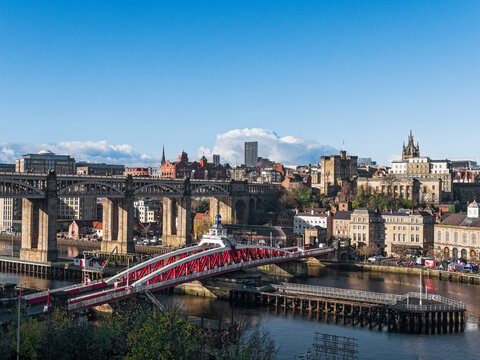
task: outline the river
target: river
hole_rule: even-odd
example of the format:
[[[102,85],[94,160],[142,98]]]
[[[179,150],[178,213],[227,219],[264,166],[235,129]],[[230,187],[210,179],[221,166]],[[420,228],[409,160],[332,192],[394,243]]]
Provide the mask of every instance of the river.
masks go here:
[[[294,359],[298,355],[306,352],[312,345],[315,333],[319,332],[356,338],[359,352],[358,359],[387,359],[391,360],[418,359],[480,359],[480,330],[479,326],[480,306],[480,286],[455,283],[433,279],[423,279],[424,285],[428,287],[429,292],[438,294],[465,302],[467,306],[467,323],[464,332],[440,335],[418,335],[400,334],[349,326],[336,325],[312,318],[306,314],[278,313],[274,310],[261,307],[238,307],[232,308],[228,301],[192,296],[160,296],[161,300],[168,304],[179,304],[191,315],[216,319],[230,319],[232,314],[237,321],[241,320],[251,325],[258,325],[269,332],[279,348],[278,359]],[[291,281],[316,285],[340,287],[353,289],[403,294],[410,291],[417,291],[419,287],[419,277],[405,274],[358,272],[350,272],[325,268],[311,267],[309,270],[310,278],[296,278]],[[0,274],[0,282],[10,281],[25,286],[35,285],[42,288],[52,288],[65,285],[65,281],[52,281],[15,274]]]

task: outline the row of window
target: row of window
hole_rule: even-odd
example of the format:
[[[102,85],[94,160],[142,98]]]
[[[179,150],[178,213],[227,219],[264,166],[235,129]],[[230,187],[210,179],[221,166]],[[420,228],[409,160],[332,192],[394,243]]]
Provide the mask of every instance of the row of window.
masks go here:
[[[393,242],[405,242],[407,241],[407,237],[406,234],[393,234]],[[416,242],[418,243],[420,239],[418,234],[414,235],[415,234],[411,234],[410,238],[410,242]]]
[[[463,232],[462,235],[462,243],[465,244],[467,243],[469,239],[468,232]],[[459,241],[459,233],[454,231],[453,236],[453,242],[456,243]],[[470,240],[471,240],[471,244],[476,245],[476,235],[475,233],[471,233]],[[438,230],[437,233],[437,237],[436,241],[441,242],[442,240],[442,231]],[[444,241],[449,243],[450,239],[450,232],[446,231],[445,234]]]

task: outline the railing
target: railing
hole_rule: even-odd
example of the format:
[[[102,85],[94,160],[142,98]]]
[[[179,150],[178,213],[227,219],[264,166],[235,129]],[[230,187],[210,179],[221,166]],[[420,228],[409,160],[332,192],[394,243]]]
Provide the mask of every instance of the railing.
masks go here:
[[[273,285],[277,291],[292,292],[323,297],[338,298],[368,302],[387,304],[390,304],[398,298],[401,298],[401,295],[355,290],[329,287],[306,285],[301,284],[281,283],[281,285]]]
[[[402,308],[410,310],[419,311],[421,310],[426,311],[437,311],[460,310],[466,310],[466,306],[464,303],[435,294],[421,294],[418,292],[410,292],[403,295],[391,303],[390,306],[396,308]],[[438,303],[436,304],[410,304],[408,299],[421,299],[427,301],[433,301]]]

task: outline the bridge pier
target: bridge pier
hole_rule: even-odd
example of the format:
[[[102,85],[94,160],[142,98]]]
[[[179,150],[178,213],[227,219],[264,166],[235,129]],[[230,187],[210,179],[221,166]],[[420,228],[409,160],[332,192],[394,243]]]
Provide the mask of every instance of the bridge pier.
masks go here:
[[[132,176],[127,177],[127,189],[124,198],[103,198],[103,236],[101,244],[101,252],[112,252],[116,247],[116,253],[125,254],[134,252],[133,232],[134,222],[134,197]]]
[[[163,201],[163,227],[162,242],[164,245],[177,246],[181,246],[192,243],[192,228],[191,205],[191,196],[184,196],[178,199],[164,198]]]
[[[34,199],[22,198],[22,241],[20,253],[20,259],[43,262],[52,261],[57,261],[58,257],[56,231],[57,233],[57,199],[56,176],[54,172],[50,172],[47,177],[46,199]]]
[[[232,199],[231,197],[210,197],[210,218],[212,225],[215,221],[215,217],[218,213],[221,217],[222,223],[226,224],[230,224],[233,222]]]

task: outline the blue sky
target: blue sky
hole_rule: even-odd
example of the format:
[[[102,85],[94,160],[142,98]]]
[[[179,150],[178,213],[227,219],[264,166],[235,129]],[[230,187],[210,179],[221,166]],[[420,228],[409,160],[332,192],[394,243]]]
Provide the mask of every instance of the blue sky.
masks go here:
[[[95,160],[102,159],[101,144],[109,147],[107,160],[116,161],[110,147],[131,150],[121,161],[136,162],[146,158],[159,159],[163,143],[169,159],[174,159],[183,148],[193,157],[214,149],[221,151],[222,136],[235,129],[263,129],[303,144],[341,148],[344,140],[349,152],[364,157],[371,157],[385,163],[398,154],[411,128],[419,141],[422,153],[434,157],[480,157],[477,135],[480,129],[480,1],[98,1],[0,1],[0,147],[5,161],[14,152],[50,144],[53,149],[68,150],[71,143],[84,146],[104,141],[88,149]],[[260,155],[271,156],[270,147],[260,145]],[[311,154],[312,163],[318,155]]]

